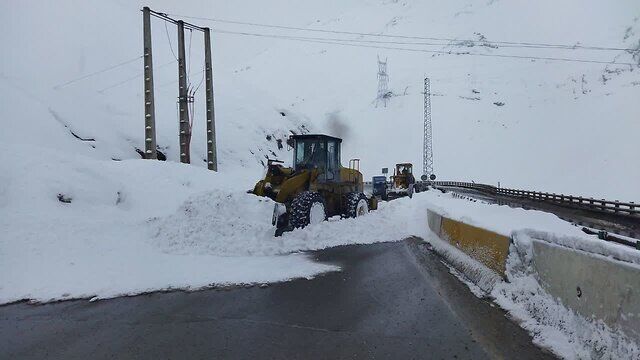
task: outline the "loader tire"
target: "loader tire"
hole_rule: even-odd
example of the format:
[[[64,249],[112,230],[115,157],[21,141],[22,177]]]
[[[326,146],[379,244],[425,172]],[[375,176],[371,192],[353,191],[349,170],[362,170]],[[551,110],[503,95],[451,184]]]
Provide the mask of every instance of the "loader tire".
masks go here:
[[[369,212],[368,200],[364,194],[365,193],[357,193],[356,192],[347,194],[344,202],[345,206],[343,217],[348,218],[353,218],[365,215]]]
[[[321,222],[327,219],[324,202],[322,196],[316,192],[306,191],[298,194],[293,200],[291,204],[291,213],[289,219],[290,225],[295,228],[303,228],[310,224]]]

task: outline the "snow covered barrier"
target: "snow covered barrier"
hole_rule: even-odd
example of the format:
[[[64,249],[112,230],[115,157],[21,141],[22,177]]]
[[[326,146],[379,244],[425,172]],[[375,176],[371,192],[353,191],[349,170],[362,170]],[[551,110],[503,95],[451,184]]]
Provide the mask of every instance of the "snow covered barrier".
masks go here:
[[[427,210],[427,217],[430,230],[443,240],[443,244],[433,241],[429,241],[432,245],[447,261],[488,294],[493,288],[494,284],[504,276],[505,265],[509,247],[509,237],[445,217],[431,210]]]
[[[534,343],[549,349],[562,358],[571,359],[614,359],[621,358],[640,359],[640,252],[632,248],[569,232],[531,230],[517,227],[525,223],[514,217],[504,270],[501,274],[487,266],[486,250],[474,252],[466,249],[455,239],[460,235],[445,229],[445,223],[452,220],[429,209],[427,215],[429,228],[433,235],[425,237],[438,253],[454,268],[454,275],[464,274],[461,280],[467,283],[473,293],[479,296],[489,296],[512,316],[532,335]],[[446,213],[464,227],[467,222],[505,234],[504,229],[498,231],[490,219],[494,218],[485,212],[473,216],[463,215],[459,210],[456,216]],[[482,249],[487,238],[481,240],[483,232],[478,232],[474,238],[468,239],[466,245]],[[487,211],[517,211],[509,208],[486,207]],[[551,227],[540,222],[539,228]]]
[[[513,232],[514,248],[526,270],[534,274],[546,292],[572,310],[586,318],[603,322],[616,333],[620,331],[638,341],[640,340],[640,253],[631,252],[619,245],[606,243],[599,240],[588,241],[567,236],[559,236],[551,233],[529,230]]]

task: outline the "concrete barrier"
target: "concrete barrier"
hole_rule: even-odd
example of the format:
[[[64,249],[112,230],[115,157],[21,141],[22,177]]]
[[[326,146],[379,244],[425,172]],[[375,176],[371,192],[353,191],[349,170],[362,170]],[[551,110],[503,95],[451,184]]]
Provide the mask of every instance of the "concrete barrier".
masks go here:
[[[441,235],[441,228],[442,216],[430,210],[427,211],[428,225],[430,229],[430,230],[440,237]]]
[[[615,331],[620,330],[629,337],[640,343],[640,258],[637,254],[606,246],[588,247],[589,239],[566,237],[529,230],[517,231],[510,237],[448,218],[429,210],[428,214],[428,227],[439,237],[454,247],[462,251],[504,279],[506,275],[506,262],[510,253],[523,261],[546,292],[565,306],[588,320],[601,321]],[[444,244],[438,249],[452,266],[463,273],[486,292],[490,293],[496,280],[486,273],[491,271],[479,269],[452,256],[448,245]],[[584,249],[577,248],[576,244],[585,245]]]
[[[532,247],[533,253],[532,264],[543,287],[551,296],[560,300],[562,304],[588,319],[599,319],[613,329],[620,329],[630,337],[640,340],[640,266],[608,257],[562,246],[540,239],[532,238]]]
[[[506,236],[484,229],[444,217],[432,211],[428,211],[428,218],[429,228],[442,239],[447,241],[501,276],[505,276],[506,260],[509,252],[510,238]]]

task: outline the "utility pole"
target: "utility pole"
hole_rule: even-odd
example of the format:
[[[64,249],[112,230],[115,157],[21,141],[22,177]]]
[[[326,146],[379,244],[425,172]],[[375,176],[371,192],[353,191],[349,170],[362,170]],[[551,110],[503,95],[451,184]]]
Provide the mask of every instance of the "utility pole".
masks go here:
[[[204,32],[205,56],[207,140],[207,166],[209,170],[217,171],[217,158],[213,82],[213,73],[211,55],[211,46],[210,29],[198,26],[184,21],[171,18],[167,14],[154,11],[144,6],[143,11],[144,62],[145,68],[144,72],[145,106],[145,158],[157,159],[157,154],[153,88],[153,71],[151,51],[151,39],[150,16],[154,17],[177,26],[178,34],[178,109],[180,159],[181,163],[190,163],[190,148],[194,111],[190,112],[189,107],[193,108],[196,90],[188,83],[187,62],[185,50],[185,29],[192,31],[200,31]]]
[[[431,180],[435,180],[435,176],[433,173],[433,160],[432,137],[431,109],[430,96],[430,79],[426,76],[424,79],[424,137],[423,142],[423,174],[422,178],[424,181]]]
[[[143,7],[143,47],[144,69],[144,79],[145,123],[145,150],[144,154],[146,159],[157,159],[156,133],[155,126],[154,92],[153,77],[152,47],[151,34],[150,11],[149,7]]]
[[[207,162],[209,170],[217,171],[217,149],[216,144],[215,121],[214,101],[213,90],[213,77],[211,51],[210,28],[204,28],[205,64],[205,72],[206,102],[207,134]]]
[[[178,95],[179,115],[179,131],[180,153],[180,162],[190,164],[190,149],[189,145],[190,139],[190,129],[188,107],[186,69],[186,62],[184,32],[184,22],[180,20],[177,21],[178,35],[178,61],[179,91]]]

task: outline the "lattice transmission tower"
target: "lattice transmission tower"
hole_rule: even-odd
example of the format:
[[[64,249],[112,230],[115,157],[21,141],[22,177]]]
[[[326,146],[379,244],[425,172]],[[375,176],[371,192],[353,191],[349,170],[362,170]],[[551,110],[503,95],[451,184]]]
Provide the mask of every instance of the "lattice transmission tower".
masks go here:
[[[378,64],[379,70],[377,75],[378,77],[378,90],[376,100],[376,108],[381,100],[386,108],[387,102],[389,98],[388,82],[387,65],[387,58],[382,62],[378,56]]]
[[[430,98],[430,81],[428,77],[424,77],[424,132],[423,155],[423,177],[426,176],[423,180],[435,180],[435,176],[433,170],[433,160],[432,137],[431,107]]]

